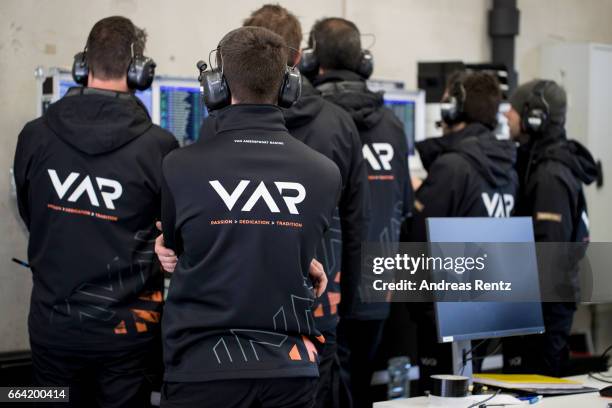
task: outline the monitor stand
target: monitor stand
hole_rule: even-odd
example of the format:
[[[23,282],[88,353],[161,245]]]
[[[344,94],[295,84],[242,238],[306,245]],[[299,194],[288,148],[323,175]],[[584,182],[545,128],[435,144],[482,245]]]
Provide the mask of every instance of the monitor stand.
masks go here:
[[[471,360],[472,356],[468,355],[468,354],[472,348],[470,340],[462,340],[458,341],[452,341],[453,374],[457,375],[461,375],[469,378],[471,384],[472,380],[473,368]],[[469,360],[464,363],[464,360]]]

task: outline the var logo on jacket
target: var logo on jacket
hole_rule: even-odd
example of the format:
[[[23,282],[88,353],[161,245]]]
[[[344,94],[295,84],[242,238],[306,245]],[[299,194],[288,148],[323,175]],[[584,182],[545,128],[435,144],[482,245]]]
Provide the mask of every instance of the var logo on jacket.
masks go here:
[[[114,201],[121,197],[123,190],[122,186],[118,181],[106,178],[99,177],[95,177],[97,187],[104,203],[105,207],[111,210],[115,209]],[[100,206],[96,190],[89,175],[85,175],[76,186],[72,193],[67,199],[70,202],[75,202],[84,194],[86,194],[91,204],[96,207]],[[80,178],[80,174],[72,171],[65,180],[61,181],[55,169],[48,169],[48,173],[54,188],[59,198],[63,199],[66,194],[75,183]]]
[[[370,145],[364,144],[362,149],[364,157],[370,166],[374,170],[392,170],[391,163],[394,156],[394,150],[392,145],[388,143],[373,143]]]
[[[491,195],[485,192],[482,192],[481,196],[489,217],[508,217],[510,216],[514,206],[514,199],[513,195],[509,194],[501,194],[496,192]]]
[[[294,182],[277,182],[274,183],[287,208],[291,214],[299,214],[297,205],[304,201],[306,194],[306,190],[302,184]],[[220,197],[231,212],[238,200],[245,191],[251,182],[250,180],[241,180],[232,192],[228,192],[218,180],[209,181],[209,183]],[[250,212],[259,200],[263,200],[271,212],[275,213],[279,213],[280,209],[263,181],[261,181],[241,209],[244,212]],[[292,195],[282,195],[286,191],[293,191]]]

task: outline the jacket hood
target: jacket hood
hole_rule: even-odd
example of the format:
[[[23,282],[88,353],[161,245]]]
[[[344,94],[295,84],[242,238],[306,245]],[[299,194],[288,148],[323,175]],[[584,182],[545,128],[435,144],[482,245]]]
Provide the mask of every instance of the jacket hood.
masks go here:
[[[454,152],[465,158],[487,182],[496,187],[506,185],[513,180],[514,166],[516,159],[516,148],[514,143],[508,140],[498,140],[488,128],[481,124],[473,123],[461,130],[445,136],[425,140],[416,144],[423,166],[427,171],[437,158],[444,154]]]
[[[377,125],[382,119],[384,114],[383,109],[384,101],[382,92],[373,92],[368,89],[365,80],[357,74],[350,71],[340,70],[333,70],[321,75],[314,80],[314,85],[322,94],[326,99],[340,106],[348,112],[352,117],[358,129],[370,129]]]
[[[64,97],[57,102],[51,105],[45,115],[46,122],[53,132],[62,140],[80,151],[90,155],[98,155],[113,151],[145,133],[153,125],[146,109],[139,99],[130,93],[125,93],[89,88],[74,87],[70,89]]]
[[[321,97],[320,93],[315,89],[308,79],[302,76],[302,93],[299,99],[291,108],[282,110],[287,128],[291,129],[301,127],[313,121],[318,116],[324,105],[324,101]]]
[[[563,138],[555,143],[548,144],[539,148],[535,145],[534,158],[534,165],[549,160],[560,162],[569,168],[575,176],[585,184],[589,185],[598,178],[598,168],[596,163],[588,149],[578,142],[573,140],[567,140]]]

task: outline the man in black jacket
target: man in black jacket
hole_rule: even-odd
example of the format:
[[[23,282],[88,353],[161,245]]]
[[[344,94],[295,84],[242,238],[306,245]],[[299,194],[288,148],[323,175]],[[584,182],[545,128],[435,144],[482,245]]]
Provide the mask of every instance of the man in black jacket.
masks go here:
[[[357,127],[362,145],[363,155],[367,162],[370,197],[370,214],[366,240],[371,242],[394,243],[398,241],[402,220],[409,215],[412,204],[412,192],[409,176],[407,142],[401,122],[392,112],[383,106],[383,94],[368,91],[366,82],[368,70],[360,67],[367,64],[368,59],[361,47],[359,30],[352,22],[339,18],[326,18],[315,23],[310,34],[309,45],[318,63],[318,71],[313,83],[325,99],[341,107],[351,115]],[[360,275],[356,275],[343,283],[343,296],[340,306],[340,321],[338,329],[338,340],[344,351],[349,351],[342,358],[345,370],[350,374],[351,390],[355,406],[371,406],[372,402],[368,393],[374,357],[382,334],[383,323],[389,313],[389,305],[385,303],[366,303],[359,292]]]
[[[232,105],[216,111],[215,134],[171,154],[164,160],[163,171],[166,184],[163,196],[162,221],[165,243],[179,255],[179,262],[173,275],[163,316],[165,380],[162,396],[162,407],[212,406],[217,407],[311,407],[314,398],[318,373],[316,344],[325,341],[314,325],[311,309],[315,296],[307,273],[317,245],[330,223],[342,186],[338,167],[330,160],[292,137],[286,129],[282,112],[276,105],[286,68],[289,49],[281,37],[265,28],[243,27],[227,34],[219,43],[217,59],[230,92]]]
[[[336,350],[336,328],[338,321],[338,306],[342,304],[342,299],[350,299],[351,283],[357,280],[361,272],[361,243],[366,232],[367,202],[369,198],[367,172],[358,131],[350,115],[340,107],[323,99],[307,78],[302,76],[302,95],[296,104],[283,112],[287,128],[291,135],[335,162],[340,170],[343,182],[343,188],[337,210],[332,219],[331,227],[316,250],[317,259],[321,261],[329,279],[326,293],[315,301],[313,312],[316,326],[322,332],[326,339],[320,358],[320,376],[317,394],[317,406],[322,407],[333,405],[333,399],[339,397],[333,395],[334,381],[338,382],[340,378],[332,378],[332,366],[335,362]],[[254,12],[244,23],[245,26],[262,26],[276,32],[284,37],[290,47],[299,51],[302,38],[301,25],[296,17],[280,6],[276,5],[266,5]],[[290,55],[289,63],[294,65],[298,63],[300,56],[299,52],[295,52]]]
[[[587,210],[582,184],[591,184],[597,176],[597,168],[591,155],[586,148],[576,141],[567,139],[564,127],[567,107],[565,91],[553,81],[535,80],[520,86],[511,97],[511,108],[507,115],[512,137],[521,142],[517,163],[518,172],[521,183],[515,214],[533,217],[535,238],[537,242],[589,242]],[[509,371],[534,372],[557,376],[562,374],[563,365],[569,357],[568,340],[575,310],[575,302],[547,302],[542,305],[546,332],[540,336],[532,336],[504,343],[505,369]],[[577,257],[568,263],[557,264],[555,273],[567,276],[567,282],[563,282],[577,298],[579,289],[576,279],[577,262]]]
[[[518,188],[518,179],[515,169],[516,149],[512,141],[497,140],[494,134],[501,95],[498,81],[490,75],[483,73],[452,75],[447,88],[446,106],[442,116],[445,121],[445,136],[425,140],[416,145],[424,167],[429,174],[415,193],[414,215],[404,226],[402,241],[427,242],[425,220],[429,217],[508,217],[512,213]],[[421,391],[429,389],[429,375],[451,371],[451,347],[447,344],[438,344],[434,323],[435,319],[431,304],[410,303],[408,307],[411,317],[417,326],[417,353],[421,370]]]
[[[323,99],[303,75],[301,97],[291,108],[283,109],[286,127],[291,135],[335,162],[341,172],[343,187],[337,211],[331,221],[330,227],[317,248],[316,257],[321,263],[329,278],[326,292],[315,300],[313,314],[316,326],[326,338],[320,357],[320,374],[317,401],[319,406],[325,406],[325,401],[332,401],[331,365],[335,363],[336,347],[335,331],[338,320],[338,305],[341,300],[343,282],[351,282],[360,274],[361,244],[366,225],[368,190],[367,174],[358,132],[350,115],[341,108]],[[289,53],[288,65],[295,65],[299,61],[302,30],[298,19],[281,5],[265,5],[252,13],[244,22],[244,26],[264,27],[282,36],[293,52]],[[201,138],[212,137],[216,132],[214,113],[206,120],[206,125],[201,128]],[[172,270],[175,260],[172,256],[159,259],[169,259]],[[168,250],[158,247],[158,252],[164,252]]]
[[[417,143],[416,147],[424,167],[428,173],[426,178],[415,194],[414,215],[408,224],[410,228],[406,237],[410,242],[426,242],[425,219],[429,217],[467,217],[471,216],[484,217],[509,217],[514,209],[515,199],[518,188],[518,178],[514,169],[516,150],[512,141],[497,140],[493,132],[497,122],[497,114],[501,97],[498,81],[490,75],[483,73],[471,73],[456,76],[447,88],[448,99],[456,102],[449,110],[455,111],[442,114],[446,119],[444,136],[430,139]]]
[[[70,386],[70,403],[57,406],[146,407],[150,397],[153,364],[160,359],[159,328],[162,297],[162,277],[153,254],[154,223],[160,216],[161,186],[161,164],[164,156],[179,145],[171,134],[152,124],[146,109],[128,88],[126,74],[135,54],[140,56],[144,48],[143,32],[124,17],[109,17],[96,23],[88,37],[86,60],[89,67],[88,88],[71,88],[61,100],[51,105],[44,116],[27,124],[19,136],[14,166],[20,213],[30,232],[28,254],[33,276],[29,326],[35,381],[38,386]]]

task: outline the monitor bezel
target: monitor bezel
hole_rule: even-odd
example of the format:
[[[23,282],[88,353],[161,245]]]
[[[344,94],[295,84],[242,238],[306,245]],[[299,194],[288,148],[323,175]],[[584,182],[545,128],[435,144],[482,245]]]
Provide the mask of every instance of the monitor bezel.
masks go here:
[[[433,302],[435,315],[436,332],[439,343],[448,343],[467,340],[479,340],[491,338],[496,338],[535,334],[541,334],[545,332],[543,317],[541,312],[542,325],[528,327],[504,330],[496,330],[472,333],[442,336],[440,328],[439,309],[440,304],[447,303],[463,303],[461,302]],[[431,217],[426,219],[427,238],[428,242],[476,242],[472,239],[459,241],[460,240],[431,241],[429,220],[457,222],[467,221],[485,222],[489,221],[494,223],[503,222],[517,223],[526,228],[530,228],[530,236],[525,242],[534,243],[533,226],[531,217],[510,217],[506,218],[484,217]],[[492,241],[490,236],[479,240],[478,242],[510,242],[509,240],[499,241]],[[476,302],[463,302],[466,303],[478,303]]]

